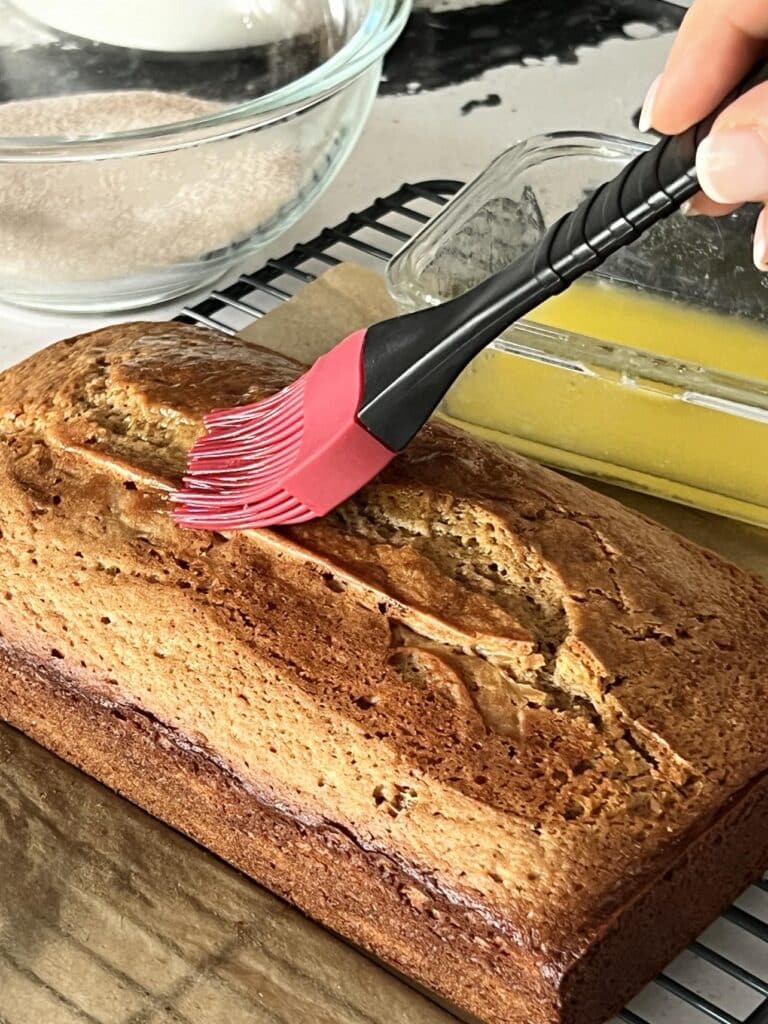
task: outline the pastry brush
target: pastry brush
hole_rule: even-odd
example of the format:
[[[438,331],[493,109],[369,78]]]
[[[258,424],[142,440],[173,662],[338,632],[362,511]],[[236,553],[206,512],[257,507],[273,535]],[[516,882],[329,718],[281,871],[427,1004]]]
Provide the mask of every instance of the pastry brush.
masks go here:
[[[174,520],[183,527],[213,530],[234,530],[304,522],[329,512],[377,475],[414,438],[465,366],[511,324],[594,268],[700,191],[695,168],[696,149],[710,129],[718,110],[701,123],[676,136],[667,136],[631,161],[614,179],[600,186],[575,209],[559,219],[530,251],[461,296],[433,307],[384,321],[348,336],[291,385],[258,403],[212,412],[205,418],[205,433],[194,443],[182,487],[175,495]],[[762,62],[721,106],[768,77],[768,64]]]

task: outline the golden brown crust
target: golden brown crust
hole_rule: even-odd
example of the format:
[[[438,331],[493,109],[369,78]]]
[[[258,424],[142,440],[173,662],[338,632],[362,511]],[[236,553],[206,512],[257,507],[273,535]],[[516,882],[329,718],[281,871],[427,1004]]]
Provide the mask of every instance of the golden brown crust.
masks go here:
[[[435,905],[453,928],[477,939],[474,959],[498,998],[498,1019],[518,1019],[514,990],[541,1007],[541,1020],[555,1020],[581,965],[597,961],[631,907],[717,822],[729,801],[750,792],[768,767],[768,686],[762,660],[768,637],[768,592],[762,582],[604,498],[503,450],[434,424],[375,482],[323,521],[285,531],[223,537],[179,532],[165,514],[164,492],[178,477],[205,409],[250,400],[288,383],[302,368],[245,342],[178,325],[119,326],[51,347],[0,378],[0,629],[14,658],[94,707],[132,709],[184,741],[191,764],[193,746],[251,799],[309,831],[330,827],[353,844],[373,875],[382,862],[396,866],[414,905]],[[754,854],[738,846],[722,883],[669,934],[685,940],[703,908],[712,914],[755,869]],[[398,965],[476,1011],[464,984],[436,978],[419,944],[398,947]],[[135,781],[95,761],[47,728],[45,741],[135,799]],[[304,900],[307,909],[387,957],[396,953],[361,934],[354,903],[337,918],[321,902]],[[217,848],[209,828],[187,826],[179,802],[149,808]],[[291,883],[256,867],[254,875],[277,889]],[[366,913],[386,901],[376,881]]]
[[[707,925],[760,872],[768,857],[768,774],[733,799],[724,814],[684,850],[664,874],[603,926],[603,935],[560,983],[556,962],[544,964],[534,988],[499,934],[479,915],[425,895],[390,859],[369,855],[330,822],[310,828],[266,806],[221,767],[140,710],[97,702],[59,676],[0,648],[0,716],[54,752],[197,841],[309,914],[444,998],[489,1024],[599,1024],[622,1006]]]

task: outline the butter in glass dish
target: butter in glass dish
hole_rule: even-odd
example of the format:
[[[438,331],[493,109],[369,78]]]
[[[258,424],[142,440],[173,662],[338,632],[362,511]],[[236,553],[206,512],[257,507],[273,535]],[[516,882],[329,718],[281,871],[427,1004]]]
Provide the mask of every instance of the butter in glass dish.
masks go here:
[[[754,470],[755,458],[768,442],[768,339],[764,311],[768,280],[750,265],[749,240],[754,211],[747,208],[725,219],[671,217],[569,290],[544,304],[474,361],[447,396],[439,412],[452,421],[556,467],[760,525],[768,525],[768,481]],[[388,269],[388,288],[402,309],[414,309],[460,293],[531,246],[556,218],[645,147],[640,143],[596,134],[559,133],[527,140],[504,152],[393,258]]]

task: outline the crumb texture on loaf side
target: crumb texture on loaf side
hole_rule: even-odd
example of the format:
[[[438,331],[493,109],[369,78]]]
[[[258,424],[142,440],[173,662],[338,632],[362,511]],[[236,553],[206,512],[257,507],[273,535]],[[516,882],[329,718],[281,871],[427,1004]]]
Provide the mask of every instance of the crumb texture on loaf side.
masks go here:
[[[427,907],[437,898],[476,919],[479,943],[492,943],[495,961],[533,991],[556,984],[602,933],[607,923],[719,815],[729,799],[768,768],[768,693],[763,656],[768,643],[768,592],[760,581],[613,502],[515,455],[435,422],[384,474],[325,519],[296,528],[226,536],[179,531],[167,516],[167,498],[208,408],[250,402],[285,385],[303,370],[300,365],[247,342],[180,325],[134,324],[101,331],[48,348],[0,377],[0,630],[4,647],[56,673],[67,685],[112,705],[139,708],[238,778],[258,800],[311,828],[336,829],[373,859],[385,858],[413,881],[404,898]]]

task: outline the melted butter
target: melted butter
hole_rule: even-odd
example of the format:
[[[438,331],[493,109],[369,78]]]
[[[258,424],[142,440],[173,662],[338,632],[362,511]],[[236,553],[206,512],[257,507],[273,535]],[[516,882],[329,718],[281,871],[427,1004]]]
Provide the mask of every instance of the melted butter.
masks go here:
[[[569,471],[604,479],[717,513],[768,526],[768,478],[754,469],[756,460],[768,441],[768,423],[682,400],[682,391],[695,388],[681,372],[676,387],[634,375],[633,382],[622,381],[620,370],[579,373],[496,349],[487,351],[477,358],[450,392],[441,410],[445,417],[481,435],[506,444],[527,455]],[[530,319],[549,328],[613,343],[754,381],[753,387],[768,383],[768,328],[756,323],[701,310],[619,287],[583,282],[544,304]],[[531,344],[531,336],[519,331],[514,341]]]

